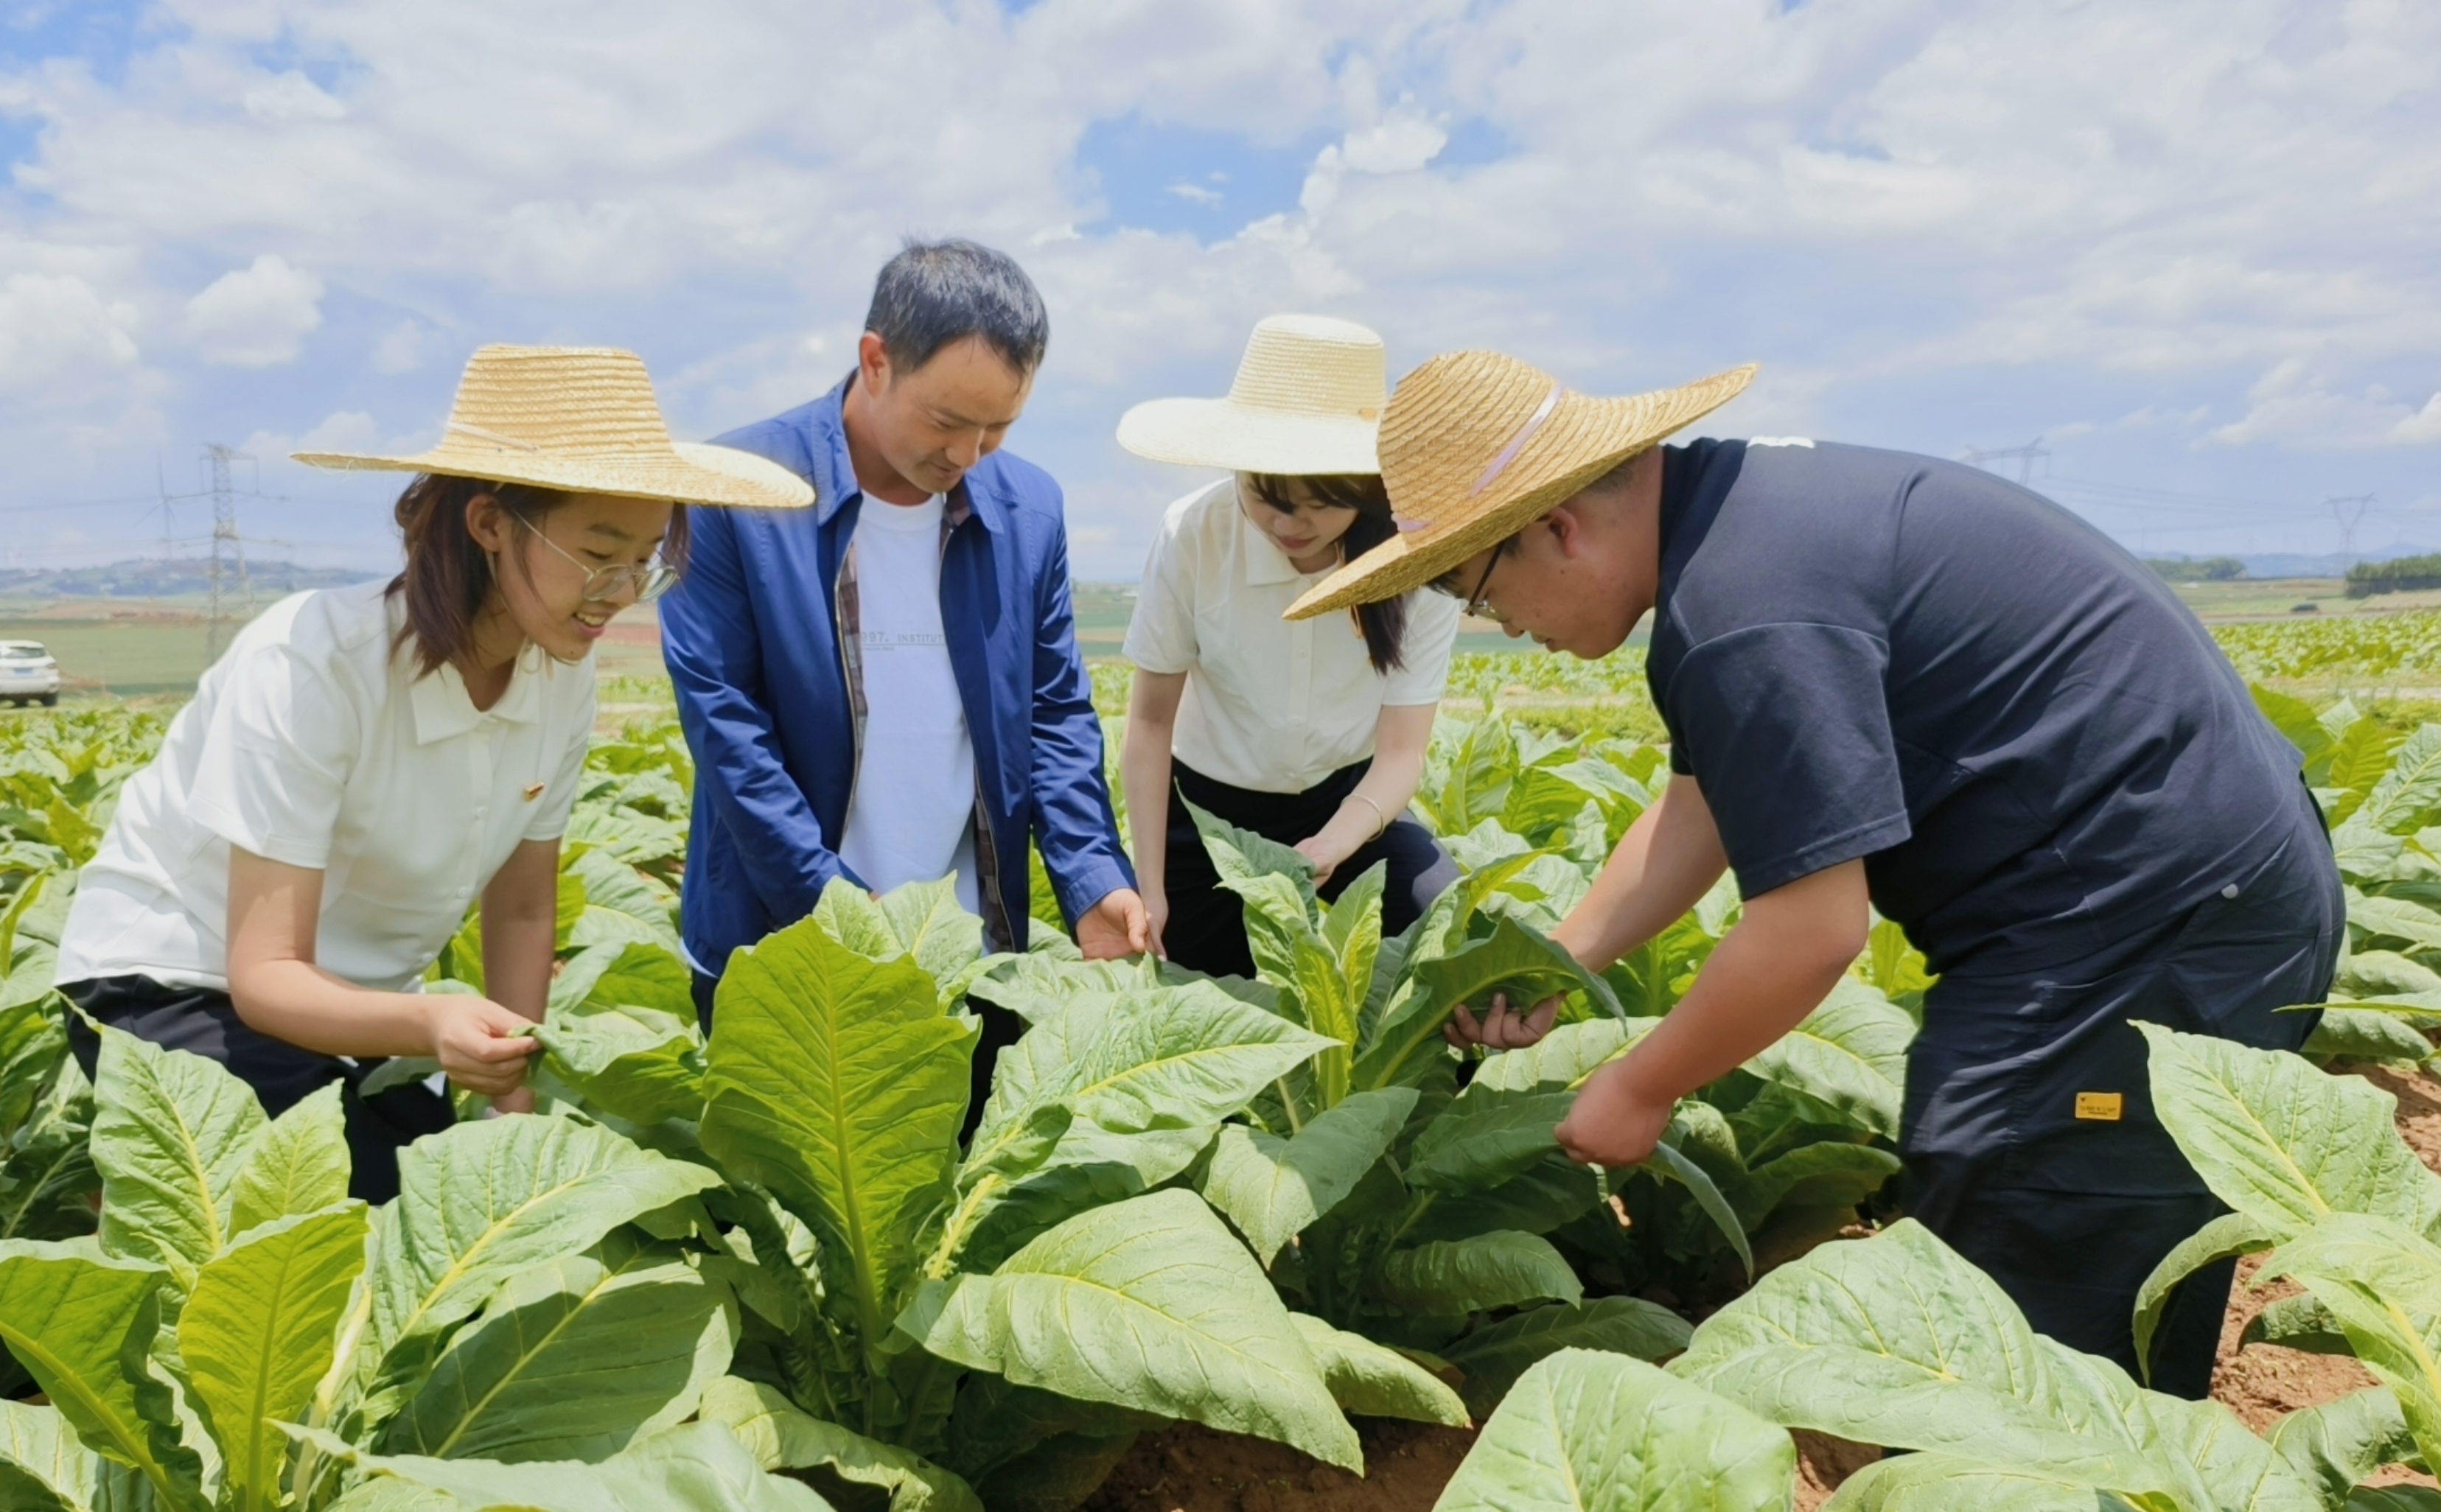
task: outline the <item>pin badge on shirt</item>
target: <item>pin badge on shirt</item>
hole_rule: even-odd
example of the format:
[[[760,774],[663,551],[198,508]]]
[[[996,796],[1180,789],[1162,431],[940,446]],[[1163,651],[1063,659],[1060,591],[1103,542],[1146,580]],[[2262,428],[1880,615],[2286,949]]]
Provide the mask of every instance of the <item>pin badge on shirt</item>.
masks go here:
[[[2085,1091],[2074,1094],[2074,1118],[2081,1121],[2118,1122],[2123,1116],[2124,1093]]]
[[[523,800],[530,802],[535,801],[544,792],[546,783],[536,783],[526,786],[523,790]]]

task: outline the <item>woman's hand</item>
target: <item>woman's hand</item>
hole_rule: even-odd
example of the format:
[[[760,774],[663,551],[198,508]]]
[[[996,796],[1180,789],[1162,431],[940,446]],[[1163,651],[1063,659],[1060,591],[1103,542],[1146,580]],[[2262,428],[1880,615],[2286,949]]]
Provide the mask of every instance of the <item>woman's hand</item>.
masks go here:
[[[1337,867],[1353,851],[1341,848],[1325,831],[1310,837],[1296,843],[1293,849],[1310,862],[1314,870],[1313,882],[1318,887],[1328,882]]]
[[[431,1050],[450,1082],[496,1099],[517,1091],[523,1085],[529,1056],[539,1045],[531,1035],[534,1022],[487,999],[455,994],[434,994],[428,999]]]
[[[1505,994],[1495,994],[1479,1022],[1468,1005],[1459,1003],[1443,1026],[1443,1036],[1452,1046],[1463,1050],[1475,1045],[1496,1050],[1526,1048],[1539,1041],[1551,1027],[1561,1001],[1560,994],[1546,999],[1529,1009],[1511,1006]]]
[[[1166,954],[1163,937],[1168,912],[1165,887],[1158,883],[1148,884],[1139,876],[1139,893],[1142,900],[1150,949],[1155,956],[1166,960]]]

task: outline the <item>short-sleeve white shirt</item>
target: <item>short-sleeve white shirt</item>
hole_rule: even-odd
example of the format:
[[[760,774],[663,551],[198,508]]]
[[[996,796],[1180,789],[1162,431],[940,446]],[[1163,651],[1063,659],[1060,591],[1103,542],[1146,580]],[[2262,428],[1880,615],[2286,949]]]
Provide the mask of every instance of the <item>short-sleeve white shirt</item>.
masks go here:
[[[1195,771],[1235,786],[1274,793],[1302,792],[1338,769],[1370,757],[1381,708],[1437,703],[1443,692],[1462,606],[1441,594],[1409,594],[1401,668],[1385,675],[1373,670],[1352,614],[1339,614],[1289,622],[1280,616],[1328,572],[1302,573],[1239,509],[1234,478],[1226,478],[1178,500],[1166,510],[1146,567],[1123,652],[1134,665],[1148,672],[1189,675],[1173,732],[1173,755]]]
[[[127,782],[98,854],[82,872],[60,943],[59,981],[131,974],[225,990],[229,848],[325,873],[316,936],[316,963],[342,979],[374,989],[409,989],[461,924],[465,911],[523,839],[553,839],[565,832],[588,747],[596,702],[593,660],[563,665],[529,645],[494,707],[479,711],[453,666],[418,678],[410,645],[393,650],[405,610],[378,583],[293,595],[245,626],[173,721],[156,759]]]

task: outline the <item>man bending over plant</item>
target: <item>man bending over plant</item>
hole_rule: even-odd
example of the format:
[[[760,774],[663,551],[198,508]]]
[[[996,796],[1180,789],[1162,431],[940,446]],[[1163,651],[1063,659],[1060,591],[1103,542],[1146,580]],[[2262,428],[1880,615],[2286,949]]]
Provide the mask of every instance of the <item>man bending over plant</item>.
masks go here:
[[[1289,612],[1316,615],[1431,584],[1547,649],[1598,658],[1654,612],[1647,677],[1671,738],[1672,782],[1628,831],[1555,939],[1596,971],[1661,931],[1731,869],[1745,900],[1740,918],[1667,1018],[1587,1081],[1556,1138],[1577,1161],[1625,1167],[1649,1156],[1678,1099],[1739,1066],[1796,1025],[1829,991],[1866,942],[1871,906],[1898,923],[1938,973],[1910,1057],[1901,1133],[1912,1213],[2001,1284],[2041,1332],[2136,1369],[2130,1314],[2139,1285],[2169,1250],[2221,1211],[2153,1115],[2139,1019],[2275,1049],[2300,1046],[2314,1017],[2273,1011],[2325,997],[2343,925],[2341,880],[2298,761],[2197,621],[2149,569],[2071,515],[2026,490],[1959,463],[1794,439],[1656,444],[1744,389],[1752,368],[1628,399],[1590,399],[1513,358],[1471,351],[1433,359],[1401,381],[1382,423],[1380,459],[1401,533],[1321,583]],[[2188,1280],[2156,1339],[2154,1384],[2193,1397],[2206,1395],[2232,1269],[2226,1262]],[[1508,1049],[1539,1039],[1557,1002],[1522,1010],[1495,998],[1482,1016],[1457,1009],[1452,1039]]]

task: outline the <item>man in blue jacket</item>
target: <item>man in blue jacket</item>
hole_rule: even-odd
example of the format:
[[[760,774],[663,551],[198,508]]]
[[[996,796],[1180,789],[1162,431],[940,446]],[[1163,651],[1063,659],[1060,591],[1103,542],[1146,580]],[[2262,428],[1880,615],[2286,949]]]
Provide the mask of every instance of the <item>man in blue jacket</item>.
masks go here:
[[[1047,342],[1048,321],[1036,288],[1009,257],[966,241],[909,244],[881,270],[853,373],[825,397],[718,440],[792,469],[815,488],[815,508],[799,512],[698,512],[692,516],[687,575],[660,610],[665,657],[698,777],[681,898],[682,934],[696,967],[696,1002],[709,1024],[713,987],[732,951],[806,915],[834,878],[877,891],[950,874],[998,948],[1026,945],[1029,831],[1084,954],[1102,959],[1148,948],[1146,916],[1118,840],[1103,772],[1101,732],[1074,639],[1061,492],[1043,472],[997,449],[1022,409]]]

